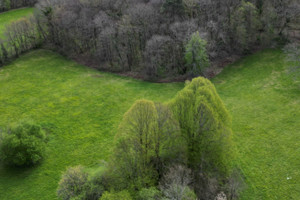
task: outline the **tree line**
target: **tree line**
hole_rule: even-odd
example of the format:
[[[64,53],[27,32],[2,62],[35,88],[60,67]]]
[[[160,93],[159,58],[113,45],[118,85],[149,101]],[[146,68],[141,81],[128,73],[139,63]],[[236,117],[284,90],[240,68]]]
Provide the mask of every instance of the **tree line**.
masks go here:
[[[22,19],[10,25],[6,30],[6,38],[0,40],[0,63],[4,63],[5,61],[41,44],[46,40],[49,48],[54,48],[61,53],[77,60],[82,63],[96,67],[103,70],[132,74],[136,74],[141,77],[153,80],[157,79],[193,76],[211,76],[215,74],[210,66],[222,63],[234,55],[243,55],[258,49],[284,43],[288,40],[288,27],[300,14],[300,3],[295,0],[251,0],[247,1],[231,0],[143,0],[39,0],[36,6],[38,9],[32,19]],[[31,5],[35,1],[21,1]],[[17,0],[11,2],[15,5],[19,5]]]
[[[9,10],[23,7],[34,6],[34,4],[38,1],[36,0],[1,0],[0,3],[0,12],[8,11]]]
[[[48,36],[48,40],[62,53],[78,60],[83,63],[92,65],[104,70],[115,72],[135,72],[141,75],[152,79],[193,74],[185,56],[188,41],[192,39],[192,35],[198,32],[202,40],[207,42],[205,49],[211,62],[218,63],[233,55],[243,55],[260,48],[269,47],[279,42],[284,42],[287,38],[287,29],[289,25],[299,14],[299,2],[295,0],[215,0],[211,1],[205,0],[83,0],[40,0],[37,6],[40,11],[40,22],[47,25],[43,33]]]
[[[0,66],[4,64],[13,58],[18,57],[22,53],[27,51],[41,46],[45,39],[45,36],[40,33],[37,22],[34,16],[29,17],[25,17],[17,20],[11,23],[6,26],[4,31],[3,38],[0,38]]]

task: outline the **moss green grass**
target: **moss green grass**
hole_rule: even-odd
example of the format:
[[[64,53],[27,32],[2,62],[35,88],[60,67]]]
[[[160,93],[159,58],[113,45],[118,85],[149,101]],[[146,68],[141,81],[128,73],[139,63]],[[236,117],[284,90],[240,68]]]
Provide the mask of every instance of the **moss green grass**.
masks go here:
[[[0,14],[0,39],[4,39],[5,26],[12,22],[16,20],[24,17],[29,16],[33,13],[34,9],[35,8],[20,8],[22,9],[17,9],[1,13]]]
[[[77,64],[64,58],[53,52],[42,50],[30,52],[4,68],[0,68],[0,126],[5,127],[9,124],[24,119],[31,119],[50,130],[47,155],[42,164],[34,168],[26,170],[20,169],[8,169],[2,166],[0,168],[0,199],[6,200],[21,199],[55,199],[57,184],[63,171],[69,166],[82,165],[89,167],[96,167],[103,159],[107,159],[112,146],[115,133],[123,115],[137,99],[146,99],[164,102],[175,96],[176,92],[183,87],[183,83],[157,84],[139,81],[106,73],[102,73]]]

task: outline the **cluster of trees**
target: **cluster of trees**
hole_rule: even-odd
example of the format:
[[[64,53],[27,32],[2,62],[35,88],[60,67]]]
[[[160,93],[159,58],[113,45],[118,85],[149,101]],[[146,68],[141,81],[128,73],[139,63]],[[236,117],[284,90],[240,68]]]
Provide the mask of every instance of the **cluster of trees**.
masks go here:
[[[9,24],[5,27],[4,35],[4,39],[0,39],[0,66],[9,60],[10,58],[17,57],[22,53],[27,51],[31,49],[39,47],[43,42],[46,36],[41,34],[43,33],[39,31],[35,16],[28,17],[22,18],[13,22]]]
[[[122,199],[136,199],[140,200],[161,199],[195,200],[196,198],[205,199],[215,199],[217,195],[222,196],[227,195],[231,200],[238,196],[235,182],[230,179],[233,171],[232,160],[234,156],[234,150],[232,142],[231,119],[212,83],[204,78],[196,78],[186,84],[186,86],[173,100],[166,104],[158,103],[146,100],[138,100],[124,116],[123,120],[115,137],[115,144],[111,158],[101,169],[100,173],[89,174],[83,167],[69,168],[60,181],[57,193],[60,199],[78,199],[97,200],[118,199],[118,195],[122,195]]]
[[[207,44],[208,59],[212,61],[219,61],[234,54],[244,54],[256,49],[271,45],[275,39],[284,39],[286,35],[286,29],[291,21],[299,14],[299,1],[294,0],[183,0],[54,0],[40,0],[38,6],[40,13],[40,22],[48,25],[43,33],[48,34],[48,38],[64,55],[80,57],[82,62],[95,65],[110,71],[125,72],[135,71],[152,78],[176,75],[194,74],[196,72],[191,70],[190,63],[185,60],[186,49],[194,48],[186,43],[192,39],[192,34],[198,32],[202,40],[206,40]]]
[[[0,3],[0,12],[6,11],[12,9],[20,8],[23,7],[32,6],[39,0],[1,0]]]

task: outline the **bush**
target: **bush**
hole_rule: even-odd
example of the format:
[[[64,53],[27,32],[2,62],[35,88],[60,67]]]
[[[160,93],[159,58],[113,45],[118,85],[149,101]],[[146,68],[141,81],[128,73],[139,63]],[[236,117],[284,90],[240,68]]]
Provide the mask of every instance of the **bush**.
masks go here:
[[[80,197],[84,196],[85,191],[87,186],[88,179],[88,175],[84,170],[84,168],[80,166],[75,166],[77,167],[72,167],[68,169],[67,170],[63,175],[61,180],[60,180],[58,189],[57,190],[57,196],[61,199],[65,200],[74,199],[80,199]]]
[[[148,188],[143,188],[140,192],[139,190],[137,200],[158,200],[162,199],[162,195],[160,191],[156,188],[155,187],[152,187]]]
[[[98,200],[104,192],[104,188],[102,184],[102,175],[90,176],[82,166],[78,166],[74,167],[70,167],[63,175],[62,178],[59,183],[59,186],[57,190],[57,195],[59,199],[68,200],[72,199],[73,200],[78,199]]]
[[[164,199],[168,199],[172,200],[174,199],[187,200],[196,200],[197,198],[196,194],[194,192],[189,186],[190,183],[191,185],[192,179],[191,174],[191,170],[182,165],[178,165],[176,166],[170,167],[168,171],[164,176],[160,185],[162,192],[166,198]]]
[[[3,162],[8,165],[21,166],[27,166],[36,164],[41,161],[44,155],[46,145],[45,140],[46,138],[45,133],[40,126],[31,123],[25,122],[11,128],[6,132],[3,135],[0,141],[0,157]]]
[[[128,191],[124,190],[120,192],[105,192],[101,198],[99,199],[102,200],[122,200],[120,199],[125,200],[132,200],[131,196]]]

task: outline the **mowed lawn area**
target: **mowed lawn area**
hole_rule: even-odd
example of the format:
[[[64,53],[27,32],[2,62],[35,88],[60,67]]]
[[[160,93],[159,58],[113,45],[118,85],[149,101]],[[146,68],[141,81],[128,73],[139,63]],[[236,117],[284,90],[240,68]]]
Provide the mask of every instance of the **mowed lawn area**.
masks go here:
[[[1,13],[0,14],[0,39],[4,39],[5,37],[4,32],[5,34],[5,29],[6,25],[7,25],[21,18],[29,16],[33,14],[34,10],[34,8],[20,8],[22,9],[17,9]]]
[[[279,50],[266,50],[250,56],[228,67],[219,75],[213,80],[220,95],[230,112],[233,118],[233,123],[234,139],[237,146],[238,155],[237,153],[236,163],[242,171],[247,185],[241,199],[246,200],[300,200],[300,86],[295,84],[286,72],[288,64],[285,61],[285,55]]]
[[[0,166],[0,199],[9,200],[56,199],[56,188],[62,172],[69,166],[82,165],[93,168],[98,166],[104,160],[108,159],[113,143],[113,139],[123,115],[137,99],[143,98],[152,100],[165,102],[174,97],[179,90],[183,88],[183,83],[158,84],[139,81],[106,73],[102,73],[77,64],[53,52],[44,50],[37,50],[26,54],[9,65],[0,69],[0,127],[5,127],[9,124],[24,119],[32,119],[48,130],[49,141],[47,145],[47,156],[42,164],[30,169],[10,169]],[[225,68],[223,72],[212,80],[233,118],[234,139],[238,153],[235,162],[241,170],[246,182],[246,186],[241,199],[246,200],[299,199],[300,195],[300,101],[300,89],[286,73],[287,65],[284,54],[279,50],[265,50],[245,58]]]

